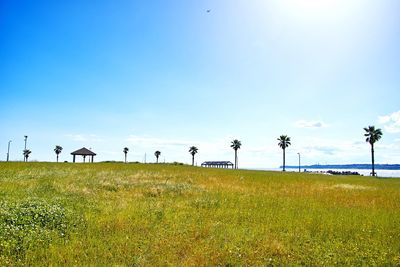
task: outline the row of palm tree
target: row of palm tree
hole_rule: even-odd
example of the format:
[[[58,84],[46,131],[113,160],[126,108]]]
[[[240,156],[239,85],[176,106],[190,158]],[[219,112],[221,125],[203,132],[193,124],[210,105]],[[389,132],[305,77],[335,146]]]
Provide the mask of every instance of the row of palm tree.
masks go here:
[[[366,137],[366,141],[371,145],[371,150],[372,170],[371,175],[376,176],[375,170],[374,149],[374,144],[381,139],[382,135],[383,135],[381,129],[377,128],[374,126],[370,126],[363,128],[365,132],[364,136]],[[289,136],[285,135],[281,135],[278,139],[278,146],[282,148],[283,152],[283,171],[285,171],[285,153],[286,149],[291,145],[291,140]],[[235,169],[238,169],[238,160],[237,151],[242,147],[241,141],[234,139],[231,143],[230,147],[234,150],[235,154],[235,161],[234,165]],[[192,157],[192,166],[194,166],[194,156],[198,153],[198,149],[196,146],[190,146],[189,151]],[[60,145],[56,145],[54,151],[56,153],[56,157],[57,163],[59,160],[59,155],[63,149]],[[32,152],[28,149],[23,149],[24,161],[28,161],[29,156]],[[127,154],[130,148],[126,147],[122,150],[125,155],[125,164],[127,161]],[[156,158],[156,162],[158,163],[159,157],[161,154],[161,152],[157,150],[154,154]]]
[[[371,147],[372,167],[372,176],[376,176],[374,165],[374,143],[378,141],[382,137],[382,133],[381,129],[377,129],[373,126],[369,126],[363,129],[366,131],[365,136],[367,137],[366,142],[370,143]],[[291,138],[286,135],[281,135],[278,139],[278,146],[282,148],[283,152],[283,171],[285,171],[286,164],[285,161],[285,153],[286,149],[291,145]],[[237,152],[241,147],[241,141],[236,139],[231,142],[231,148],[233,148],[235,152],[235,161],[234,165],[235,169],[238,169],[238,159]],[[198,148],[194,146],[189,147],[189,152],[192,156],[192,166],[194,166],[194,157],[198,152]],[[161,153],[160,151],[156,151],[155,154],[157,162],[158,164],[158,159]],[[129,149],[125,147],[124,149],[125,157],[125,163],[126,161],[126,154]]]
[[[370,126],[363,128],[365,132],[364,136],[367,137],[366,140],[371,146],[371,157],[372,165],[371,163],[372,170],[371,174],[372,176],[376,176],[375,168],[374,151],[374,144],[381,139],[381,138],[383,134],[381,129],[377,128],[374,127],[376,126]],[[283,171],[285,171],[285,150],[291,143],[290,137],[286,135],[281,135],[277,140],[279,141],[278,145],[283,149]]]
[[[235,150],[235,164],[236,166],[237,158],[237,149],[239,149],[241,145],[241,142],[237,140],[233,140],[232,143],[231,148],[232,146]],[[189,152],[192,156],[192,166],[194,166],[194,158],[197,153],[198,153],[198,149],[196,146],[192,146],[189,148]],[[128,146],[123,149],[123,153],[125,154],[125,164],[127,161],[127,154],[129,150]],[[154,154],[156,158],[156,163],[158,163],[159,158],[161,154],[161,152],[157,150]]]
[[[56,159],[58,163],[59,160],[59,154],[62,152],[63,148],[61,146],[57,145],[56,146],[54,150],[56,154]],[[24,161],[27,162],[30,154],[32,153],[32,151],[28,149],[24,149],[23,151]]]

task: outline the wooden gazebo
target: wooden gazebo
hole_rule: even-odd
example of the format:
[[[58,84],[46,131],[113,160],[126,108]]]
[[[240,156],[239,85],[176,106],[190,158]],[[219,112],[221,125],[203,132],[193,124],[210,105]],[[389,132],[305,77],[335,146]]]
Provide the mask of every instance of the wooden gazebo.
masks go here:
[[[92,162],[93,164],[94,158],[95,155],[96,157],[96,153],[95,153],[84,147],[71,153],[72,156],[73,154],[73,161],[75,164],[75,159],[76,155],[83,156],[83,162],[85,162],[86,156],[92,157],[90,158],[90,162]]]
[[[232,162],[228,161],[206,161],[201,164],[202,167],[221,168],[229,168],[229,167],[233,168],[234,166],[234,164]]]

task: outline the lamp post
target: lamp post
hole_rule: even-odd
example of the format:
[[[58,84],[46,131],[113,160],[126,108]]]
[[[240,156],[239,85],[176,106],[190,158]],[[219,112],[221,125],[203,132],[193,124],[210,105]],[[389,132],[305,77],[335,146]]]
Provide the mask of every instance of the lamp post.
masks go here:
[[[26,151],[26,147],[27,141],[28,136],[26,134],[24,137],[25,146],[24,151]],[[25,154],[24,156],[24,163],[26,161]]]
[[[8,143],[7,157],[7,163],[9,161],[9,157],[10,143],[12,142],[11,139]]]
[[[301,165],[300,161],[300,157],[301,159],[300,153],[296,153],[298,154],[299,162],[299,173],[300,171]]]
[[[26,151],[27,138],[29,137],[26,135],[24,136],[25,148],[24,148]]]

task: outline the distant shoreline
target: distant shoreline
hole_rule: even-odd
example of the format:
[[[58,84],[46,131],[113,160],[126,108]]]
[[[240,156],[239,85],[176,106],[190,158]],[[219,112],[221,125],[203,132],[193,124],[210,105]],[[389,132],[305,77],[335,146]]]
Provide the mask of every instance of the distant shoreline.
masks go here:
[[[301,169],[357,169],[361,170],[370,169],[372,168],[371,164],[346,164],[342,165],[338,164],[326,165],[315,164],[313,165],[300,165]],[[375,164],[375,169],[378,170],[400,170],[400,164]],[[294,169],[298,169],[299,168],[298,164],[297,166],[286,166],[286,168]],[[282,168],[282,166],[279,167]]]

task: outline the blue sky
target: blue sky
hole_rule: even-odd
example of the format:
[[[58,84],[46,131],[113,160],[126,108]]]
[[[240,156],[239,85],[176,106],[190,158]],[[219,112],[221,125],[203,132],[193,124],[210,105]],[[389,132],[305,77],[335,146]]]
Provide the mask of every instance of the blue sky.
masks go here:
[[[8,141],[11,139],[10,160],[22,160],[24,135],[28,135],[28,147],[32,152],[30,160],[55,161],[54,146],[61,145],[64,149],[59,159],[71,161],[71,152],[84,146],[99,154],[96,160],[123,160],[122,147],[129,147],[128,161],[142,161],[146,152],[148,161],[155,161],[154,151],[161,150],[161,160],[190,163],[189,146],[194,145],[200,149],[195,162],[209,160],[234,160],[234,154],[229,142],[235,138],[241,140],[243,145],[239,152],[239,167],[254,168],[276,168],[282,163],[282,152],[276,140],[282,133],[291,136],[292,144],[287,151],[287,164],[297,165],[297,153],[301,152],[303,164],[326,163],[370,163],[370,149],[363,136],[363,127],[373,125],[382,128],[384,134],[376,149],[376,162],[381,163],[400,163],[400,4],[397,0],[370,1],[366,0],[305,0],[133,1],[34,1],[2,0],[0,4],[0,124],[0,155],[5,161]]]

